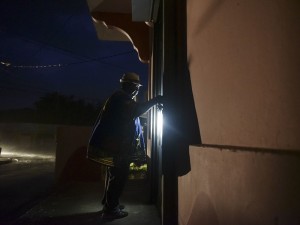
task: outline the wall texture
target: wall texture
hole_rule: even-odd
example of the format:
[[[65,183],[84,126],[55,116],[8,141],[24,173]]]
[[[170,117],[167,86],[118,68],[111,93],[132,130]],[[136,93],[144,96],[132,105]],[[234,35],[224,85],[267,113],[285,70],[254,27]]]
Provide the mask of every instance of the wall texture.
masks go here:
[[[185,176],[179,178],[179,221],[181,225],[293,225],[300,224],[300,89],[300,25],[300,1],[296,0],[201,0],[187,0],[187,24],[188,60],[196,108],[203,146],[190,146],[191,172]]]
[[[203,144],[213,144],[299,150],[300,146],[300,78],[299,74],[300,68],[300,2],[296,0],[247,0],[243,1],[237,0],[205,0],[201,1],[195,0],[187,0],[188,60],[199,123]]]
[[[200,147],[191,147],[190,150],[192,171],[186,176],[179,178],[179,225],[231,225],[235,224],[242,225],[298,225],[300,221],[300,157],[289,155],[241,151],[236,152],[225,149],[220,149]]]
[[[102,175],[102,168],[100,165],[93,162],[87,159],[86,156],[88,142],[92,131],[91,127],[64,126],[59,126],[57,129],[57,139],[56,156],[55,173],[57,182],[82,181],[99,181],[103,178]]]

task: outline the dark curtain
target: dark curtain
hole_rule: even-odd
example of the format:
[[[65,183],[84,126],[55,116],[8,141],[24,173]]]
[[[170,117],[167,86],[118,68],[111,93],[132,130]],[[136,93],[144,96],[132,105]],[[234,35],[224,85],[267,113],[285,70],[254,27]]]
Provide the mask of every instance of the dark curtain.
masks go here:
[[[176,176],[182,176],[189,172],[190,170],[189,145],[197,144],[201,144],[201,139],[200,134],[191,85],[190,76],[187,63],[187,44],[186,29],[187,25],[186,20],[186,1],[179,0],[177,1],[170,1],[166,0],[164,3],[164,15],[163,19],[164,29],[164,36],[163,43],[164,47],[163,78],[163,87],[165,100],[164,113],[163,154],[163,173],[166,174],[176,172]]]

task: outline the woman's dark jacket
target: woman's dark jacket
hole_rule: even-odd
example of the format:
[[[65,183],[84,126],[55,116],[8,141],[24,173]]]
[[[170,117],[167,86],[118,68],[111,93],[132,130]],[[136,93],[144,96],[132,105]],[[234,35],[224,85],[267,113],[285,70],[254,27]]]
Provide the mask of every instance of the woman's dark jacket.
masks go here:
[[[102,108],[95,125],[89,142],[88,154],[88,158],[109,166],[113,166],[113,158],[118,157],[122,157],[126,158],[132,154],[135,148],[137,135],[141,135],[140,125],[138,116],[139,116],[145,112],[157,102],[154,99],[144,103],[136,103],[127,93],[121,90],[114,93],[106,102]]]

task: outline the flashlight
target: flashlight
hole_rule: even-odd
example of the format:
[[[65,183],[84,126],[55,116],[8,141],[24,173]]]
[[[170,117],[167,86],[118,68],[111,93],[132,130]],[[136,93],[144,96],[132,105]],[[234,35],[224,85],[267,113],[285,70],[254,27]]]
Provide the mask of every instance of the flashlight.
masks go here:
[[[162,104],[158,104],[157,107],[158,111],[157,109],[157,134],[160,140],[162,139],[163,131],[163,106]]]

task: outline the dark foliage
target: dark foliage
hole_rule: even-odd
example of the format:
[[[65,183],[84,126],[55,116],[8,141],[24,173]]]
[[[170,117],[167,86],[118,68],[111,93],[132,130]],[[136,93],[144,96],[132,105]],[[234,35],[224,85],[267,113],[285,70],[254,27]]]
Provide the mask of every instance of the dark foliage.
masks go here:
[[[24,122],[35,123],[36,121],[36,110],[29,108],[23,108],[21,109],[13,109],[0,111],[0,122],[17,122],[15,123],[22,122],[20,123]]]
[[[0,112],[0,122],[28,122],[50,124],[82,125],[93,125],[93,124],[97,117],[98,112],[98,108],[92,104],[86,102],[80,99],[76,99],[72,96],[66,96],[56,92],[50,93],[40,98],[35,104],[35,109],[28,109],[8,110]]]

